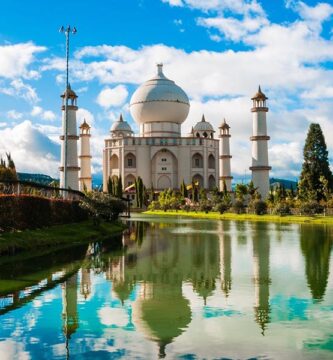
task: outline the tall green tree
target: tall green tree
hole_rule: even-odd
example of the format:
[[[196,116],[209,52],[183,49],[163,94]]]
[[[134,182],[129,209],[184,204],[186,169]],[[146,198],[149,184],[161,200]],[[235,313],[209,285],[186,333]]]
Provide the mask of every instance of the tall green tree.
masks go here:
[[[116,193],[116,197],[118,198],[122,198],[123,190],[122,179],[121,175],[120,175],[117,182]]]
[[[10,153],[8,153],[6,154],[7,158],[7,162],[1,158],[0,159],[0,181],[14,181],[18,180],[18,179],[14,162],[11,157]]]
[[[111,177],[109,177],[107,185],[107,190],[108,194],[113,195],[113,183]]]
[[[320,125],[312,123],[309,128],[303,152],[304,160],[298,186],[299,196],[305,200],[321,200],[324,196],[322,189],[322,181],[319,179],[322,177],[327,180],[329,190],[332,191],[333,187],[333,177],[329,165],[328,156],[328,152],[324,136],[321,129]]]

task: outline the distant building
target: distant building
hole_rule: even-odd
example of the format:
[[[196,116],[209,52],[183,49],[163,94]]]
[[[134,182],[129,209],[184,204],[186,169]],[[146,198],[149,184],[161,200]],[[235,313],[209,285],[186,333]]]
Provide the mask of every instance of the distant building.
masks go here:
[[[225,182],[228,191],[231,191],[231,160],[229,140],[231,136],[229,132],[230,127],[224,120],[219,128],[220,141],[214,137],[215,131],[213,127],[204,117],[195,125],[187,136],[181,136],[181,125],[188,116],[190,105],[189,100],[185,92],[171,80],[165,77],[161,63],[159,64],[156,76],[142,84],[134,93],[131,99],[130,106],[131,115],[140,127],[139,135],[135,136],[130,126],[120,114],[119,120],[113,123],[110,132],[110,137],[105,140],[105,146],[103,156],[103,176],[104,190],[106,191],[108,178],[114,176],[121,176],[125,187],[131,186],[139,175],[142,179],[146,187],[158,190],[179,188],[183,180],[188,184],[193,182],[198,183],[201,187],[211,190],[217,186],[222,190]],[[253,98],[254,106],[252,110],[254,114],[253,127],[252,174],[253,181],[265,198],[268,193],[268,177],[269,172],[268,159],[266,125],[266,119],[265,114],[268,110],[265,103],[266,97],[261,91]]]
[[[134,184],[136,178],[140,176],[147,189],[152,187],[156,190],[173,189],[179,189],[183,181],[187,184],[194,183],[205,189],[211,190],[218,186],[221,191],[225,186],[228,191],[232,191],[231,180],[230,127],[225,120],[220,125],[217,139],[213,125],[206,120],[204,115],[187,136],[181,135],[181,126],[188,116],[190,103],[186,93],[173,81],[164,76],[162,64],[158,64],[156,76],[143,83],[134,93],[130,102],[130,111],[133,118],[139,126],[139,134],[135,135],[128,122],[124,120],[122,115],[112,124],[109,137],[105,139],[105,144],[103,152],[103,190],[107,191],[108,178],[115,176],[122,177],[124,189]],[[269,190],[269,172],[271,168],[268,162],[268,140],[266,118],[267,109],[266,102],[267,98],[260,88],[253,98],[253,106],[251,110],[253,114],[252,153],[252,179],[263,198],[267,197]],[[68,109],[67,182],[72,189],[79,189],[77,152],[76,117],[77,106],[76,102],[77,96],[70,86],[67,90],[70,103]],[[80,127],[81,147],[80,163],[81,167],[80,180],[80,189],[86,188],[91,190],[90,126],[84,122]],[[63,141],[60,174],[60,186],[64,185],[64,158],[65,146]],[[61,96],[65,101],[65,93]],[[64,134],[60,139],[64,141]]]

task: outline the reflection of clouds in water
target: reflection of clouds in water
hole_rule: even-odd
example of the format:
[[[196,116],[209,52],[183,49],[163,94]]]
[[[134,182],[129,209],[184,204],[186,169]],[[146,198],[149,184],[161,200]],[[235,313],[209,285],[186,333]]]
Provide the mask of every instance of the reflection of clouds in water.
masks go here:
[[[177,228],[170,231],[171,234],[199,234],[197,233],[206,234],[216,234],[216,230],[203,230],[187,227],[185,228]]]
[[[128,317],[127,310],[124,308],[117,308],[103,307],[98,311],[98,315],[100,319],[101,324],[105,325],[106,326],[110,326],[125,327],[128,322]]]
[[[13,359],[26,360],[30,359],[30,356],[28,352],[24,350],[24,343],[20,342],[17,342],[13,340],[9,339],[9,340],[0,341],[0,359],[3,360],[11,360]]]
[[[243,315],[240,311],[238,311],[230,309],[214,308],[215,307],[204,306],[203,311],[203,317],[206,318],[215,318],[224,316],[228,317]]]

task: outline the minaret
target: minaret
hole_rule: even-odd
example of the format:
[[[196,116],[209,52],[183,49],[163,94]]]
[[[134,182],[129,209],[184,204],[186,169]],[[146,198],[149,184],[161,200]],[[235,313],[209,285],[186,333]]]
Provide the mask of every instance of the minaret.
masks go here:
[[[79,136],[77,136],[76,113],[78,109],[77,104],[77,96],[68,84],[68,87],[65,92],[61,95],[62,101],[62,134],[59,139],[62,140],[61,147],[61,162],[60,169],[60,188],[64,188],[65,184],[64,174],[65,158],[65,122],[65,107],[66,95],[68,99],[68,105],[67,109],[68,113],[67,120],[67,162],[66,166],[67,170],[67,188],[74,190],[79,190],[78,173],[80,169],[78,166],[77,143]]]
[[[266,103],[267,98],[259,86],[258,92],[254,96],[252,99],[253,103],[253,107],[251,110],[253,114],[253,125],[252,136],[250,139],[252,142],[252,166],[249,168],[252,172],[252,180],[254,185],[258,190],[261,195],[262,199],[266,199],[269,192],[269,172],[271,169],[268,162],[268,140],[271,138],[267,135],[266,114],[268,110]]]
[[[256,230],[258,227],[256,224],[253,233],[253,276],[255,295],[255,304],[254,309],[256,322],[258,323],[262,331],[263,336],[270,320],[269,288],[271,283],[269,262],[270,256],[270,239],[266,236],[264,231]]]
[[[77,273],[75,273],[62,284],[62,303],[63,307],[62,311],[63,325],[63,330],[67,340],[69,339],[73,333],[75,333],[79,325],[77,306]]]
[[[87,123],[85,119],[84,120],[80,127],[80,138],[81,152],[79,157],[80,159],[80,177],[79,179],[80,183],[79,185],[80,191],[91,191],[92,189],[91,163],[90,146],[90,138],[91,136],[90,131],[90,127]]]
[[[231,172],[230,160],[232,157],[230,154],[230,138],[231,136],[229,132],[230,126],[227,124],[225,118],[223,122],[219,128],[220,132],[219,139],[220,137],[220,154],[219,158],[220,164],[219,169],[220,167],[219,186],[221,192],[223,189],[223,182],[225,182],[227,189],[230,193],[232,190],[231,183],[232,179]]]

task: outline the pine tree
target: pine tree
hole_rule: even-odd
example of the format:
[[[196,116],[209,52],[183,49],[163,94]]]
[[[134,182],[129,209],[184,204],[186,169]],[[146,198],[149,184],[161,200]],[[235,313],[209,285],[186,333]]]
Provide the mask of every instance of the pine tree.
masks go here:
[[[116,197],[121,198],[122,198],[123,191],[122,180],[121,174],[118,179],[117,188],[117,190]]]
[[[6,154],[7,158],[7,163],[6,165],[6,161],[1,158],[0,159],[0,181],[17,181],[18,179],[14,162],[11,157],[10,153],[8,153]]]
[[[319,124],[314,124],[312,123],[309,128],[303,152],[304,160],[298,188],[300,197],[305,200],[313,198],[320,201],[324,196],[322,192],[322,188],[320,178],[322,175],[328,182],[328,186],[331,191],[333,188],[333,177],[329,166],[328,157],[328,153],[325,139]]]
[[[111,177],[109,177],[107,185],[107,190],[108,194],[112,195],[113,193],[113,183]]]

